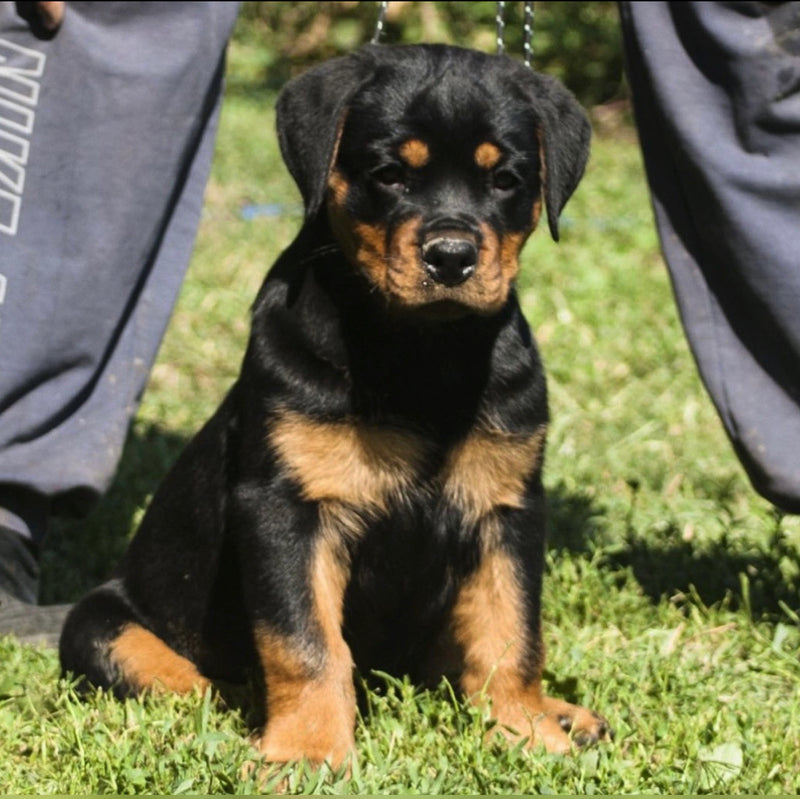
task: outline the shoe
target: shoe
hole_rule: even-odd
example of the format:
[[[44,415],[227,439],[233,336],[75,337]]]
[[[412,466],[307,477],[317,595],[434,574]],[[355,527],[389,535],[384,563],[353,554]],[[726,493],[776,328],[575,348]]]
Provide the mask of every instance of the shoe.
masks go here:
[[[21,601],[0,589],[0,637],[13,634],[19,642],[31,645],[43,645],[49,648],[57,648],[65,619],[73,604],[61,604],[41,606]]]
[[[15,635],[22,644],[43,644],[49,647],[57,647],[63,623],[72,605],[66,604],[38,606],[39,568],[35,545],[14,531],[0,525],[0,636]]]
[[[39,576],[38,549],[34,543],[10,528],[0,525],[0,591],[24,603],[36,604],[38,600],[39,584]]]

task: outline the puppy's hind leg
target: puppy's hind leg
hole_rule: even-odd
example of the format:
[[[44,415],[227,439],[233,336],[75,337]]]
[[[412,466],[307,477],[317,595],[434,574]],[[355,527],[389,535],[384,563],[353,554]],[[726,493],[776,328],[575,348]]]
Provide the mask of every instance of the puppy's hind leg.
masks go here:
[[[59,649],[62,672],[84,680],[82,687],[94,686],[110,690],[120,698],[137,694],[147,689],[166,690],[187,694],[195,688],[205,688],[209,683],[192,662],[172,649],[169,645],[142,624],[139,616],[125,596],[119,581],[113,580],[88,594],[73,609],[67,618],[62,632]]]

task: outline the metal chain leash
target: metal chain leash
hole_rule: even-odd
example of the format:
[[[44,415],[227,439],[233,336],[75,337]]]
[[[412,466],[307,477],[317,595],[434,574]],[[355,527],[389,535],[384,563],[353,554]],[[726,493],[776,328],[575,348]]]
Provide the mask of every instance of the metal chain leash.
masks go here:
[[[371,41],[372,44],[379,44],[383,34],[385,25],[385,21],[388,5],[388,0],[383,0],[379,5],[378,15],[374,32]]]
[[[534,9],[534,4],[532,0],[526,1],[524,5],[523,40],[523,56],[525,65],[530,69],[533,57],[532,39],[533,35]],[[505,2],[498,0],[496,4],[496,14],[495,18],[496,28],[496,48],[497,54],[501,55],[505,53]],[[379,3],[378,15],[373,35],[371,40],[371,44],[379,44],[384,32],[386,15],[388,6],[388,0],[384,0]]]
[[[531,67],[533,56],[532,40],[533,34],[534,8],[532,0],[524,2],[523,47],[523,53],[525,66]],[[496,3],[496,14],[495,18],[496,28],[496,46],[497,54],[502,55],[505,51],[505,7],[506,3],[499,0]]]
[[[523,54],[525,66],[531,68],[533,56],[532,40],[533,34],[534,10],[534,5],[533,0],[524,2],[523,44]]]
[[[503,55],[505,51],[505,45],[504,41],[505,31],[505,23],[504,19],[505,11],[505,3],[499,0],[496,3],[496,14],[495,18],[496,28],[496,51],[498,55]]]

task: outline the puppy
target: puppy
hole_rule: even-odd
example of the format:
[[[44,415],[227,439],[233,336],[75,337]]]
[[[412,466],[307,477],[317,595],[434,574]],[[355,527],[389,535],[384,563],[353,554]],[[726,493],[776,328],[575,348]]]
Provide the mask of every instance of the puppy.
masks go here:
[[[186,692],[216,679],[237,680],[254,668],[264,684],[266,723],[258,745],[266,759],[343,762],[354,746],[354,670],[378,669],[434,685],[444,674],[472,700],[485,704],[503,731],[557,753],[610,735],[606,721],[589,710],[543,695],[540,602],[545,543],[545,506],[541,474],[548,418],[545,381],[539,355],[514,293],[519,253],[545,206],[551,235],[558,239],[558,216],[582,175],[588,153],[590,126],[574,98],[556,82],[510,59],[447,46],[372,46],[309,71],[288,84],[278,102],[278,132],[284,158],[303,195],[306,219],[297,237],[269,272],[253,306],[252,330],[239,378],[213,417],[192,440],[158,490],[114,578],[84,597],[67,620],[59,647],[63,670],[124,697],[151,688]]]

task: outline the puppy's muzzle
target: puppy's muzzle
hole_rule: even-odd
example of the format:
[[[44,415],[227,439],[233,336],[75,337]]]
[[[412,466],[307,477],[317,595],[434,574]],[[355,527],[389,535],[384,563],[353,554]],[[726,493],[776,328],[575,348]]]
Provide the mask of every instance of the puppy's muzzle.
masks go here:
[[[475,235],[468,231],[456,230],[436,230],[428,233],[423,240],[421,247],[423,266],[427,274],[436,282],[448,287],[455,287],[465,282],[474,272],[478,265],[479,244]]]

